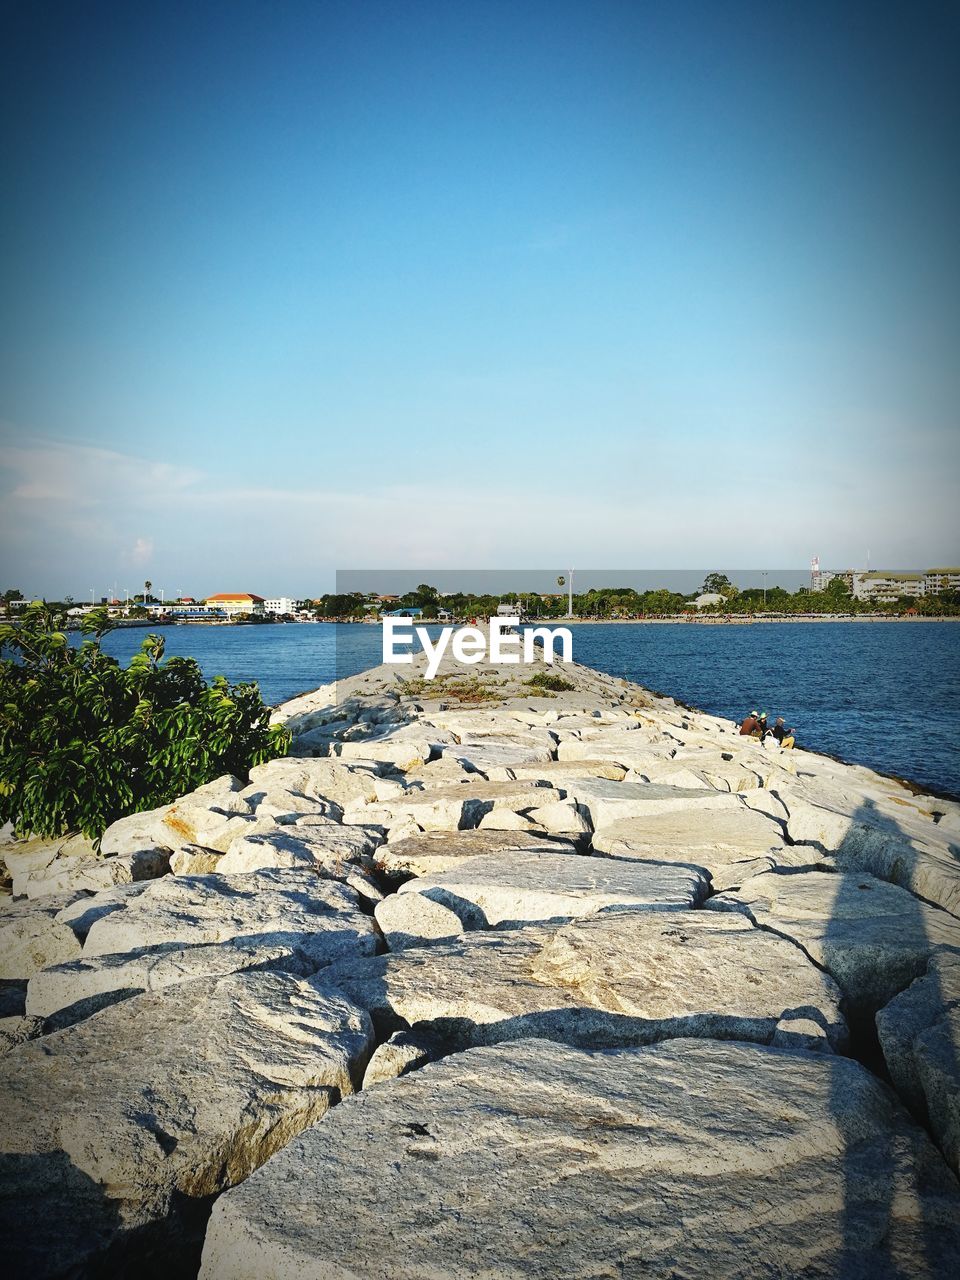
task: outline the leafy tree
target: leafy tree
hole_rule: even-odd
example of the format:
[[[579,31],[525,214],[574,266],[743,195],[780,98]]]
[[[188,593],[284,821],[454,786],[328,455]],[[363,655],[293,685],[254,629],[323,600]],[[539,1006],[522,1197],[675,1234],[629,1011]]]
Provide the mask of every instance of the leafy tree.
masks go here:
[[[9,603],[14,600],[21,600],[24,598],[19,588],[11,588],[4,591],[2,597],[4,602]]]
[[[45,605],[28,606],[21,626],[0,626],[0,818],[0,822],[12,821],[17,831],[52,838],[77,830],[97,841],[111,823],[125,815],[164,804],[226,772],[245,777],[252,766],[287,752],[290,736],[282,727],[272,727],[256,683],[231,684],[219,675],[208,686],[194,658],[172,657],[163,662],[163,637],[148,635],[126,669],[102,651],[101,639],[112,627],[103,608],[86,615],[81,626],[87,638],[75,649],[59,626],[60,619]]]
[[[736,588],[725,574],[717,572],[707,573],[701,588],[702,593],[717,593],[726,597],[736,594]]]

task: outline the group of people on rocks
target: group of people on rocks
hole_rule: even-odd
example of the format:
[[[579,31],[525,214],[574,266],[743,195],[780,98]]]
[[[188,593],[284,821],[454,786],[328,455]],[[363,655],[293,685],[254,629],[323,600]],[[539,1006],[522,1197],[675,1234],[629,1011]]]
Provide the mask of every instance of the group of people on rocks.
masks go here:
[[[790,749],[795,746],[795,732],[793,728],[786,727],[784,717],[778,717],[773,727],[768,727],[767,713],[752,710],[741,723],[739,732],[741,736],[749,736],[763,741],[771,737],[777,741],[781,748]]]

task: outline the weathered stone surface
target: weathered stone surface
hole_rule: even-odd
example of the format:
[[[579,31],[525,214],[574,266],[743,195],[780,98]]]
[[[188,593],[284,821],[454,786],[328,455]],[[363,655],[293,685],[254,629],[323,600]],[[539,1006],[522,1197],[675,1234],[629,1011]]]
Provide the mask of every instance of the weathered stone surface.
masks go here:
[[[542,928],[477,933],[421,950],[336,964],[325,972],[321,981],[336,986],[369,1011],[382,1037],[409,1026],[453,1049],[534,1035],[589,1047],[647,1043],[679,1035],[770,1042],[779,1030],[781,1043],[806,1048],[812,1022],[822,1035],[821,1047],[842,1046],[847,1036],[836,985],[789,942],[757,929],[736,913],[618,911],[601,913],[554,930]],[[796,1019],[804,1020],[791,1042],[786,1024]]]
[[[553,758],[553,740],[547,735],[540,737],[528,735],[502,735],[495,737],[480,737],[465,734],[458,743],[443,746],[443,757],[460,761],[469,768],[485,773],[498,766],[547,761]]]
[[[345,952],[344,939],[322,931],[300,934],[277,931],[249,939],[236,937],[222,942],[180,947],[149,947],[126,953],[88,956],[47,968],[35,974],[28,982],[25,1009],[27,1016],[41,1020],[46,1030],[55,1030],[76,1023],[103,1008],[142,993],[157,991],[199,978],[212,979],[249,969],[279,971],[308,977],[333,958],[339,959]],[[370,954],[372,949],[364,936],[360,954]]]
[[[571,799],[541,806],[527,811],[527,817],[537,826],[551,833],[570,833],[585,834],[591,832],[591,826]]]
[[[705,896],[708,881],[702,872],[686,867],[529,852],[519,857],[511,854],[488,855],[466,860],[446,872],[409,881],[400,887],[399,893],[419,892],[449,907],[463,918],[479,909],[488,927],[508,926],[547,921],[561,922],[609,907],[685,908],[697,905]]]
[[[120,819],[107,828],[101,839],[100,850],[102,856],[130,854],[144,849],[164,848],[170,851],[188,842],[179,838],[173,830],[165,825],[163,820],[170,806],[165,805],[155,809],[139,812]]]
[[[721,809],[679,808],[635,818],[622,819],[603,826],[594,832],[592,844],[595,851],[616,857],[633,857],[694,862],[709,868],[764,855],[772,849],[783,847],[783,830],[776,822],[742,805],[727,806]]]
[[[960,917],[960,861],[948,846],[935,846],[937,826],[931,822],[925,832],[929,842],[925,843],[916,837],[914,828],[899,824],[879,811],[875,805],[865,804],[859,817],[835,811],[791,796],[788,801],[787,831],[793,841],[812,845],[834,854],[839,868],[843,870],[863,870],[903,887]]]
[[[34,838],[8,841],[0,849],[0,858],[13,881],[13,892],[19,896],[24,892],[22,885],[28,875],[38,872],[49,866],[59,857],[95,857],[95,851],[92,842],[79,835],[53,840]]]
[[[492,767],[488,775],[491,780],[509,780],[513,778],[531,778],[548,780],[555,786],[569,788],[568,784],[589,777],[598,777],[620,782],[628,771],[614,761],[586,759],[568,760],[561,759]]]
[[[76,1026],[18,1047],[0,1063],[0,1102],[6,1153],[0,1163],[0,1227],[9,1264],[17,1275],[59,1275],[86,1268],[111,1245],[122,1245],[124,1236],[166,1219],[167,1235],[156,1238],[171,1263],[184,1239],[177,1220],[182,1198],[191,1202],[238,1182],[351,1089],[370,1047],[371,1031],[367,1015],[333,992],[320,992],[310,981],[276,973],[253,973],[185,983],[157,994],[138,996]]]
[[[866,874],[836,874],[804,871],[793,873],[768,872],[744,882],[737,894],[719,894],[706,902],[708,908],[745,910],[756,923],[795,941],[811,958],[833,976],[849,1001],[854,1015],[871,1017],[925,970],[930,956],[940,947],[960,948],[960,924],[950,915],[921,902],[906,891]]]
[[[942,1276],[951,1272],[960,1244],[960,1198],[953,1177],[927,1139],[880,1084],[857,1063],[831,1055],[799,1055],[743,1044],[677,1040],[650,1047],[593,1052],[536,1040],[470,1050],[348,1099],[215,1205],[204,1248],[201,1280],[358,1276],[381,1280],[500,1277],[551,1280],[559,1276],[702,1276],[752,1280],[773,1275],[819,1277]]]
[[[398,951],[410,947],[420,946],[438,939],[456,937],[464,932],[464,924],[460,917],[451,909],[420,894],[393,894],[378,904],[373,913],[390,951]]]
[[[221,875],[245,874],[263,869],[278,868],[312,869],[318,874],[348,884],[367,899],[376,902],[382,897],[382,893],[369,873],[359,863],[377,848],[378,840],[365,828],[330,823],[318,825],[277,828],[273,834],[248,837],[234,843],[218,864],[217,873]]]
[[[0,1017],[0,1056],[3,1056],[27,1041],[41,1034],[42,1030],[42,1022],[38,1019],[21,1015]],[[2,1165],[2,1154],[0,1154],[0,1165]]]
[[[481,831],[535,831],[541,829],[535,822],[514,811],[505,808],[492,810],[484,815],[480,821],[477,829]]]
[[[683,788],[660,784],[624,781],[620,783],[594,777],[570,784],[569,795],[589,818],[594,830],[625,819],[636,819],[677,810],[717,810],[743,808],[742,802],[738,796],[708,788]]]
[[[96,892],[113,886],[158,878],[168,873],[170,853],[168,849],[153,847],[131,853],[101,858],[84,856],[59,857],[46,868],[32,872],[14,882],[18,892],[23,892],[30,898],[41,898],[68,893]]]
[[[142,881],[135,883],[120,885],[92,894],[83,894],[63,908],[57,913],[56,920],[69,926],[82,944],[94,922],[104,916],[123,907],[128,900],[149,888],[151,881]],[[38,903],[43,904],[54,900],[50,899],[41,899]]]
[[[57,919],[58,913],[73,900],[68,894],[58,897],[44,898],[37,901],[21,900],[5,903],[0,912],[0,980],[25,980],[45,966],[72,959],[80,955],[80,944],[71,928]]]
[[[449,783],[429,790],[411,789],[389,801],[382,802],[379,807],[387,814],[389,824],[409,817],[425,830],[453,830],[477,827],[483,817],[498,810],[516,810],[559,798],[560,793],[536,779],[502,782],[478,781]]]
[[[901,1097],[925,1121],[952,1168],[960,1174],[960,954],[942,953],[931,958],[926,973],[879,1011],[876,1020],[880,1042],[891,1078]]]
[[[191,847],[177,850],[170,856],[170,870],[175,875],[198,875],[215,873],[224,854],[203,848]]]
[[[84,957],[129,952],[152,947],[188,947],[237,939],[272,941],[296,938],[298,945],[316,945],[319,955],[331,959],[336,955],[371,954],[378,946],[373,922],[359,911],[356,893],[344,885],[318,877],[313,871],[265,870],[242,876],[170,877],[151,883],[140,893],[123,900],[91,924],[83,949]]]
[[[271,793],[281,790],[298,794],[317,801],[329,801],[344,809],[359,803],[369,803],[376,799],[374,781],[376,774],[372,767],[349,766],[332,759],[298,759],[282,758],[257,766],[250,771],[251,784],[246,793],[251,802],[257,804]]]
[[[432,752],[431,743],[425,739],[371,739],[365,738],[361,740],[336,744],[333,749],[336,756],[345,761],[371,761],[391,766],[403,772],[430,761]]]
[[[431,1061],[435,1055],[434,1047],[421,1038],[408,1031],[399,1031],[392,1035],[374,1051],[364,1074],[362,1088],[367,1089],[379,1083],[394,1079]]]
[[[410,836],[379,848],[375,855],[376,865],[383,874],[395,877],[420,876],[439,873],[458,865],[463,859],[485,854],[509,852],[548,852],[558,854],[577,853],[576,846],[570,841],[537,833],[469,830],[452,832],[429,831]]]

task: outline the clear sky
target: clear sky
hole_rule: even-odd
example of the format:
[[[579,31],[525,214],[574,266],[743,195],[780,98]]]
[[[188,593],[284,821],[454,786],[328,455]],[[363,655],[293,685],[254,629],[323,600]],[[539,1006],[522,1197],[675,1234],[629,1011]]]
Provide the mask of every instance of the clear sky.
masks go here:
[[[926,566],[960,559],[957,507],[960,316],[960,22],[955,2],[526,2],[79,2],[31,0],[2,6],[0,270],[0,584],[53,595],[154,584],[199,595],[225,589],[301,595],[332,588],[335,568],[426,566],[803,567],[816,552],[826,565]]]

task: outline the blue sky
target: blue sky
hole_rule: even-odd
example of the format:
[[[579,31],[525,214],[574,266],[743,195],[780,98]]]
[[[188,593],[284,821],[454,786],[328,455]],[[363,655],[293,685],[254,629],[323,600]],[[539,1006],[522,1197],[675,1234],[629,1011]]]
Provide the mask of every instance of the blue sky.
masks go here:
[[[956,563],[960,317],[958,9],[950,3],[385,3],[75,4],[33,2],[6,6],[0,86],[4,187],[0,241],[0,576],[30,592],[81,594],[143,579],[202,595],[222,588],[298,594],[331,588],[336,568],[594,563],[613,567],[803,566],[815,552],[832,565]]]

